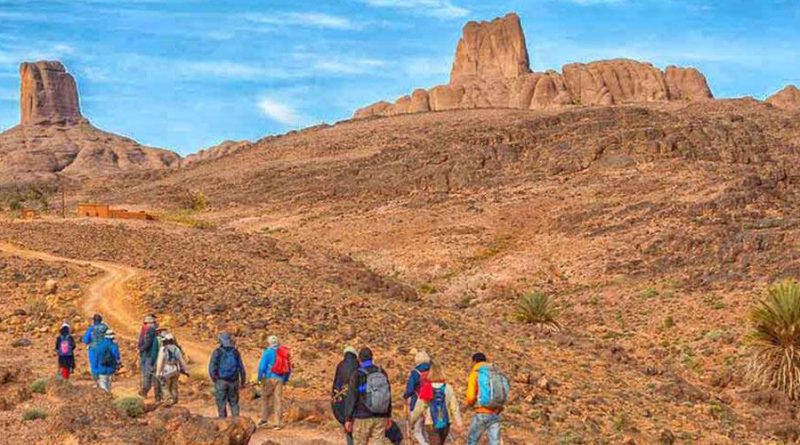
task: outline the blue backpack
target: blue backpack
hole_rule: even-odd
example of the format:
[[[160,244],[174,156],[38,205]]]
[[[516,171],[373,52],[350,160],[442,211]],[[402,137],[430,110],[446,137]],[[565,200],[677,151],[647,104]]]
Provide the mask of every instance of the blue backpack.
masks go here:
[[[239,362],[235,348],[222,348],[218,373],[219,373],[219,377],[225,380],[235,380],[239,374]]]
[[[442,386],[433,390],[433,398],[430,403],[430,413],[434,429],[440,430],[445,428],[450,425],[449,415],[446,400],[446,385],[442,385]]]
[[[478,406],[493,409],[500,409],[505,405],[509,398],[510,386],[508,379],[497,367],[491,364],[487,364],[478,370]]]

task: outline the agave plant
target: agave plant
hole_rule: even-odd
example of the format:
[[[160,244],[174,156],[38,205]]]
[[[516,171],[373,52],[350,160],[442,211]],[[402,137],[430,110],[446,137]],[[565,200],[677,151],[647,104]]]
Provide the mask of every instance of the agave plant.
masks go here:
[[[747,337],[748,345],[751,354],[747,368],[747,374],[754,384],[783,391],[792,401],[800,398],[800,284],[794,280],[787,280],[773,284],[768,289],[766,295],[755,304],[749,314],[751,330]]]
[[[559,313],[558,309],[553,298],[538,291],[535,291],[522,295],[519,299],[514,315],[517,320],[524,323],[533,324],[539,329],[556,330],[560,330],[560,325],[557,320]]]

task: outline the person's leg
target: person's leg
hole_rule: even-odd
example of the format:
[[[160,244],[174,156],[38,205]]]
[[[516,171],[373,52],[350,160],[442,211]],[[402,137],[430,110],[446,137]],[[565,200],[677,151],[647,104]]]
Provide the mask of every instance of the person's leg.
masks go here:
[[[227,394],[226,389],[223,384],[225,382],[222,380],[218,380],[214,382],[215,390],[215,398],[217,406],[218,412],[218,416],[221,418],[227,418],[226,402],[227,404]]]
[[[501,439],[500,435],[501,425],[500,414],[494,414],[489,417],[487,428],[488,432],[489,444],[492,445],[501,445]]]
[[[345,433],[346,445],[354,445],[354,443],[353,434],[345,431]]]
[[[450,426],[449,425],[445,427],[437,430],[436,431],[439,439],[439,443],[440,445],[444,445],[449,434],[450,430]]]
[[[105,391],[110,393],[111,391],[111,384],[112,376],[110,375],[99,375],[98,378],[98,383],[101,389]]]
[[[155,398],[155,402],[161,402],[164,397],[164,391],[163,384],[161,379],[155,376],[155,371],[154,366],[151,366],[151,376],[150,378],[153,383]]]
[[[275,383],[273,395],[273,425],[278,427],[281,425],[282,417],[282,406],[283,386],[283,382],[279,380],[274,380]]]
[[[425,428],[425,416],[421,416],[413,426],[413,435],[416,441],[420,445],[429,445],[428,439]]]
[[[467,440],[467,445],[477,445],[483,435],[484,429],[482,414],[474,414],[472,418]]]
[[[370,426],[369,419],[354,419],[353,428],[353,437],[354,445],[367,445],[369,442]]]
[[[166,383],[167,388],[167,402],[170,406],[178,403],[178,376],[173,376],[168,379]]]
[[[272,413],[272,395],[274,388],[272,385],[272,379],[264,379],[261,383],[261,421],[268,424],[270,416]]]
[[[377,445],[390,445],[389,441],[386,437],[386,418],[375,418],[371,426],[371,435],[370,444]]]
[[[229,398],[231,409],[231,413],[233,417],[237,417],[240,415],[239,398],[239,385],[240,387],[238,380],[233,382],[229,382],[230,388]]]

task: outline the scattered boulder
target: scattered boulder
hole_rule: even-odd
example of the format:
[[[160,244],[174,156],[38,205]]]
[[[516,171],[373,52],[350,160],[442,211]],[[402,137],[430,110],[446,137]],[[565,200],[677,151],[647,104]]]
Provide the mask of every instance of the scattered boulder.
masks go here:
[[[48,295],[52,295],[58,292],[58,284],[56,280],[52,279],[48,279],[45,284],[45,291]]]

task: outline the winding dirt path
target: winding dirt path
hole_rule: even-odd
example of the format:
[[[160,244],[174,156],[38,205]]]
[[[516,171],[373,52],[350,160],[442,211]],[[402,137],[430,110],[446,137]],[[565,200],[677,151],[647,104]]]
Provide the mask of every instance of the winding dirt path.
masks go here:
[[[81,260],[62,257],[44,252],[28,250],[6,243],[0,243],[0,250],[20,257],[51,262],[61,262],[84,266],[89,265],[103,271],[103,275],[89,284],[81,307],[84,314],[88,317],[96,313],[101,313],[107,323],[119,337],[136,342],[138,338],[138,328],[144,315],[134,306],[125,287],[128,282],[142,275],[144,271],[125,265],[101,261]],[[189,335],[181,336],[178,330],[177,333],[181,346],[191,359],[190,367],[204,367],[214,349],[208,345],[191,341]]]

